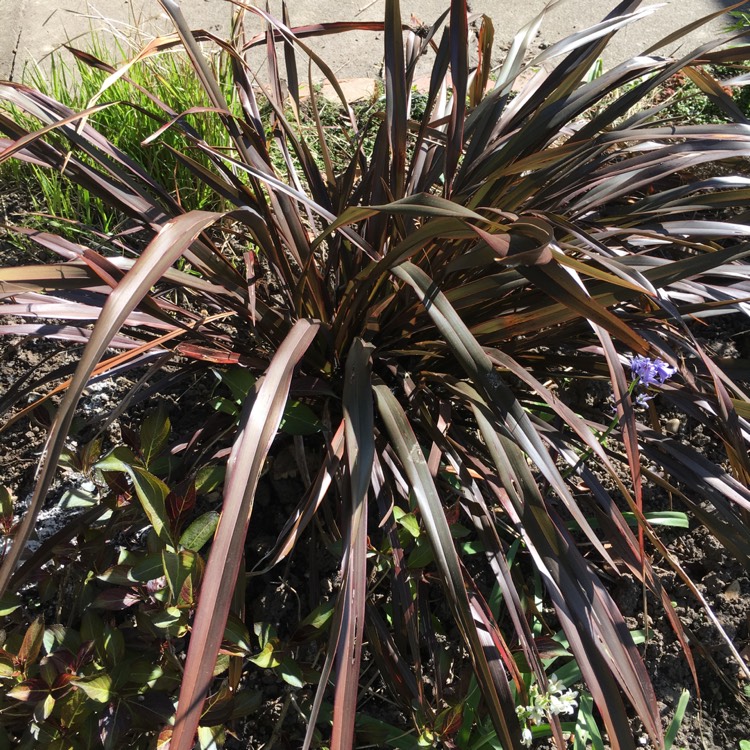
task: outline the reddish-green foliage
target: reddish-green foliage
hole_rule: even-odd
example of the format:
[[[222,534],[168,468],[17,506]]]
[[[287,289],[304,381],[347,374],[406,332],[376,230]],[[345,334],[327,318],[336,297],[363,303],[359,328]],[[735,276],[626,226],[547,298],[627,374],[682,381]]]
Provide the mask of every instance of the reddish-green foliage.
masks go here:
[[[181,131],[186,147],[171,153],[225,203],[225,211],[185,213],[174,196],[75,112],[23,85],[2,83],[0,97],[41,124],[32,133],[9,114],[0,115],[9,142],[0,158],[17,157],[58,169],[129,217],[147,246],[120,234],[108,253],[43,232],[27,236],[62,256],[62,263],[0,270],[0,290],[8,313],[96,323],[78,330],[88,344],[56,410],[34,496],[0,569],[2,588],[16,591],[24,577],[19,561],[62,454],[78,400],[93,373],[171,353],[187,368],[234,365],[251,376],[233,416],[221,515],[205,565],[174,527],[192,501],[150,473],[151,448],[126,461],[117,451],[97,466],[118,473],[147,516],[168,585],[173,634],[191,633],[174,725],[159,736],[175,750],[192,748],[207,694],[220,703],[229,683],[215,680],[227,622],[241,616],[245,538],[260,474],[282,420],[293,420],[288,394],[299,393],[311,433],[295,443],[300,464],[315,453],[305,493],[261,568],[284,560],[315,516],[328,546],[341,548],[341,578],[305,742],[309,746],[332,678],[332,748],[352,748],[364,637],[398,705],[422,731],[469,746],[481,732],[494,734],[496,746],[519,748],[523,736],[515,705],[528,703],[529,679],[546,693],[550,629],[533,603],[535,578],[600,714],[613,749],[634,750],[628,710],[634,710],[657,748],[665,745],[656,697],[639,652],[597,570],[631,577],[657,598],[691,661],[686,637],[651,562],[657,555],[706,603],[644,515],[643,482],[657,482],[743,562],[748,563],[750,403],[741,383],[705,352],[691,324],[715,313],[747,315],[747,226],[726,212],[750,201],[747,178],[710,171],[717,162],[726,170],[750,153],[750,133],[744,121],[720,125],[675,125],[662,116],[663,105],[637,109],[660,85],[682,71],[734,119],[737,107],[701,65],[745,62],[750,48],[707,45],[676,60],[643,54],[591,80],[588,74],[612,34],[652,11],[624,1],[603,21],[523,61],[539,18],[521,31],[492,84],[488,65],[470,68],[466,2],[458,1],[426,34],[404,33],[398,1],[386,0],[385,35],[385,104],[382,118],[359,122],[330,69],[305,45],[305,37],[339,31],[337,24],[294,29],[253,6],[235,3],[264,22],[266,33],[248,40],[239,23],[231,40],[220,44],[240,111],[230,104],[197,42],[212,35],[191,32],[173,0],[161,0],[178,33],[153,43],[143,57],[183,45],[212,105],[199,114],[221,121],[232,147],[216,148],[165,101],[161,128]],[[636,354],[669,364],[676,375],[654,387],[662,403],[701,421],[724,453],[719,464],[661,431],[653,404],[639,411],[628,365]],[[341,133],[351,149],[345,164],[331,153],[310,86],[317,141],[308,143],[296,70],[298,55],[308,56],[341,97]],[[446,698],[427,589],[438,587],[475,675]],[[244,53],[265,44],[270,78],[264,92],[272,116],[266,128]],[[595,384],[612,392],[616,420],[601,402],[588,409],[563,395],[571,380]],[[424,55],[435,56],[430,88],[420,120],[410,119],[415,64]],[[146,607],[137,575],[133,584],[100,594],[99,604]],[[193,477],[214,455],[175,449],[183,476]],[[266,633],[262,663],[281,666],[284,650]],[[490,59],[492,24],[479,20],[479,60]],[[285,108],[276,43],[282,44],[292,104]],[[56,336],[68,329],[46,324],[22,332]],[[549,730],[562,748],[562,724],[551,714]],[[456,542],[466,531],[482,555]],[[29,387],[18,387],[5,404],[18,403]],[[118,358],[101,359],[113,345],[124,350]],[[554,58],[551,72],[533,71]],[[225,421],[215,436],[228,440]]]

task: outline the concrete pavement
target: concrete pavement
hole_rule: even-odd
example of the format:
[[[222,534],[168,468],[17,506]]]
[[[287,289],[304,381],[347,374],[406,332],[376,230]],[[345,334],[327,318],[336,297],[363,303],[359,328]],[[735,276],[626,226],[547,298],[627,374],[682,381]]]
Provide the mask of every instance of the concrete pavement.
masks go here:
[[[158,0],[0,0],[3,22],[0,26],[0,78],[21,80],[25,66],[37,60],[43,67],[50,54],[68,41],[80,47],[86,48],[86,36],[93,30],[108,39],[117,38],[124,44],[171,28]],[[722,0],[664,0],[659,11],[618,33],[605,58],[607,65],[634,55],[681,26],[722,8]],[[373,78],[381,73],[383,34],[368,32],[349,32],[313,40],[309,43],[326,60],[338,77]],[[339,20],[382,20],[385,0],[288,0],[292,25]],[[616,5],[616,0],[568,0],[558,4],[547,16],[535,41],[536,46],[549,45],[565,35],[582,29],[602,19]],[[517,31],[545,6],[545,0],[470,0],[471,12],[488,14],[493,20],[496,34],[495,55],[499,59]],[[225,0],[181,0],[181,8],[192,27],[226,34],[233,5]],[[401,0],[402,17],[407,23],[412,15],[425,23],[432,23],[448,6],[450,0]],[[690,35],[689,43],[696,45],[720,34],[728,19],[724,16]],[[280,15],[281,0],[271,0],[271,12]],[[248,14],[254,29],[261,30],[260,22]],[[687,52],[688,46],[683,41],[681,49]]]

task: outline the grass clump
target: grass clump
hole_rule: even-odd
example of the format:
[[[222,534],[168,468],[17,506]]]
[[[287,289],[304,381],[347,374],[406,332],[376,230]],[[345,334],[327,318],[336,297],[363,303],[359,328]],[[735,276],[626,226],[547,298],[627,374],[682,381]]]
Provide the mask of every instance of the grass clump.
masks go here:
[[[71,66],[62,54],[52,54],[47,69],[33,68],[25,77],[26,84],[77,113],[97,104],[108,105],[92,114],[88,120],[110,143],[133,158],[187,210],[216,209],[220,204],[215,193],[200,180],[195,180],[190,170],[171,155],[170,149],[184,147],[184,142],[175,130],[168,130],[152,145],[143,144],[163,121],[165,112],[158,102],[168,101],[174,113],[184,113],[182,122],[213,147],[221,150],[230,144],[218,119],[199,113],[211,105],[203,88],[192,72],[189,60],[178,51],[168,52],[128,67],[126,75],[111,83],[106,83],[116,68],[106,61],[113,56],[102,38],[92,36],[87,50],[70,49],[73,61]],[[111,208],[98,196],[57,171],[21,161],[14,160],[3,164],[4,178],[20,187],[35,185],[27,194],[37,210],[67,220],[74,218],[81,225],[111,234],[126,223],[126,215]],[[226,63],[215,57],[217,80],[227,80]],[[189,154],[206,167],[208,161],[195,150]],[[117,45],[115,55],[126,60],[126,50]],[[231,90],[227,88],[229,106],[237,109]],[[20,121],[30,124],[29,119],[18,113]],[[68,232],[75,234],[77,228],[70,226]],[[94,164],[96,160],[83,160],[88,164]]]
[[[178,34],[153,45],[154,54],[182,45],[203,98],[181,103],[149,95],[171,163],[148,164],[103,133],[107,121],[71,122],[69,107],[29,87],[3,84],[0,96],[14,107],[0,116],[0,127],[14,142],[2,155],[32,159],[83,187],[129,222],[117,238],[119,256],[50,232],[28,234],[61,256],[62,262],[0,270],[6,312],[58,320],[22,329],[38,336],[62,335],[74,319],[87,346],[54,412],[35,489],[0,568],[6,607],[16,618],[5,654],[9,737],[66,744],[76,722],[99,729],[103,743],[170,743],[171,750],[225,743],[235,720],[259,710],[252,679],[265,669],[295,691],[284,705],[305,719],[293,741],[304,746],[447,746],[515,748],[546,736],[563,748],[566,735],[634,750],[633,714],[656,747],[668,746],[656,696],[636,642],[649,635],[629,631],[605,581],[622,577],[663,613],[696,676],[692,650],[654,561],[671,570],[718,625],[712,610],[650,520],[703,525],[740,564],[748,565],[748,404],[745,385],[706,352],[692,329],[703,317],[746,315],[747,225],[727,218],[725,209],[749,202],[742,175],[689,179],[695,165],[726,167],[747,156],[750,138],[743,123],[672,125],[652,95],[692,61],[641,56],[592,78],[590,70],[614,32],[650,13],[618,5],[594,34],[561,41],[525,62],[536,21],[521,31],[491,84],[492,22],[481,18],[476,69],[470,67],[467,5],[457,0],[433,27],[403,32],[398,2],[388,0],[381,30],[385,38],[385,92],[382,110],[355,109],[341,96],[334,111],[312,92],[305,119],[296,60],[309,54],[305,35],[340,30],[339,25],[297,29],[254,8],[265,29],[252,37],[237,23],[219,68],[212,68],[178,10],[164,0]],[[76,407],[91,378],[147,364],[152,388],[212,372],[219,390],[194,405],[199,422],[185,439],[174,437],[165,415],[157,413],[113,447],[87,439],[71,458],[69,445]],[[77,516],[29,561],[23,552],[61,461],[74,465],[99,488],[81,544]],[[20,590],[53,561],[63,540],[81,567],[68,638],[26,616]],[[308,554],[306,586],[318,595],[275,618],[270,601],[253,598],[253,584]],[[717,454],[709,457],[664,433],[656,406],[692,416],[711,433]],[[284,451],[301,485],[285,506],[268,501],[269,473]],[[4,403],[17,419],[52,399],[48,391],[27,407],[22,400],[46,384],[34,378],[15,387]],[[417,60],[433,55],[432,83],[416,119],[411,87]],[[155,691],[164,707],[147,727],[115,719]],[[263,91],[254,88],[245,53],[265,44],[271,80]],[[655,515],[645,491],[656,487],[680,501],[683,517]],[[201,211],[173,188],[177,164],[200,183]],[[743,64],[747,49],[700,53],[701,64]],[[162,671],[128,682],[139,659],[149,660]],[[555,70],[529,78],[523,73],[552,59]],[[62,719],[69,702],[83,706],[84,718]],[[286,100],[278,71],[283,51],[290,92]],[[321,59],[311,58],[336,91],[339,83]],[[721,630],[730,658],[744,663],[734,642]],[[393,707],[374,711],[370,686]],[[114,419],[138,398],[133,389],[110,417]],[[99,553],[87,559],[87,539]]]

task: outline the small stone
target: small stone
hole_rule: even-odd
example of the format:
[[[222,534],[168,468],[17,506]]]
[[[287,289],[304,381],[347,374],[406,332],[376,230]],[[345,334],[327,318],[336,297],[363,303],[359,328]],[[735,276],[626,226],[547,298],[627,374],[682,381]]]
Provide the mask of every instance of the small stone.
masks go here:
[[[735,580],[725,589],[724,593],[724,597],[729,600],[736,600],[740,598],[741,592],[741,586],[739,580]]]
[[[676,434],[679,432],[681,425],[681,420],[677,418],[673,418],[668,420],[665,424],[665,428],[668,433],[672,434]]]

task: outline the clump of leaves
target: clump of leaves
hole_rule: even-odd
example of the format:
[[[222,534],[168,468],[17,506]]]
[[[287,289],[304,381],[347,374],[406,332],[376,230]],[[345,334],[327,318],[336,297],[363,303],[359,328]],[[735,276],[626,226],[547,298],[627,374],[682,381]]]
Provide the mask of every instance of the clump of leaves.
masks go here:
[[[164,482],[149,471],[166,444],[170,425],[161,411],[147,417],[138,435],[139,454],[122,447],[104,457],[96,440],[65,456],[65,464],[98,479],[98,497],[78,495],[76,505],[87,509],[63,523],[57,532],[42,542],[17,573],[18,580],[35,583],[39,596],[38,601],[26,594],[7,598],[3,607],[5,639],[0,654],[0,681],[3,687],[2,735],[7,746],[30,747],[117,747],[126,744],[146,748],[145,738],[156,735],[173,713],[173,702],[180,683],[180,665],[174,647],[185,634],[188,612],[194,608],[204,564],[198,551],[211,539],[219,514],[211,511],[197,517],[181,532],[185,514],[196,500],[195,483],[179,492],[169,492]],[[152,523],[145,548],[123,545],[142,524],[144,509]],[[31,605],[42,612],[24,629]],[[167,534],[172,542],[169,550],[159,540]],[[53,624],[45,628],[44,619],[53,619]]]
[[[658,705],[644,663],[599,572],[636,581],[660,603],[694,670],[686,636],[652,563],[670,566],[708,612],[738,664],[744,662],[699,591],[647,518],[643,484],[651,482],[681,501],[694,524],[703,524],[744,566],[750,564],[748,422],[747,372],[713,361],[695,334],[696,323],[717,314],[747,315],[747,224],[726,218],[726,209],[749,203],[748,179],[740,174],[684,178],[695,165],[730,167],[750,151],[750,132],[721,88],[698,64],[742,64],[750,48],[707,44],[676,60],[654,55],[657,46],[593,79],[588,73],[613,33],[653,12],[623,1],[601,22],[523,61],[542,15],[521,30],[491,84],[492,21],[479,18],[477,67],[470,66],[467,6],[459,0],[428,30],[403,27],[398,0],[387,0],[383,24],[338,23],[295,28],[252,5],[235,4],[264,23],[263,32],[247,37],[240,22],[228,43],[190,30],[174,0],[161,0],[178,33],[151,43],[142,58],[182,44],[212,106],[200,115],[220,123],[232,145],[227,149],[206,141],[181,113],[153,97],[164,118],[151,140],[179,131],[186,146],[170,153],[232,210],[187,212],[165,185],[85,121],[108,103],[77,113],[25,85],[2,84],[0,97],[42,124],[34,133],[10,115],[0,115],[0,127],[9,138],[2,160],[15,156],[61,171],[132,219],[127,234],[103,238],[106,249],[74,244],[49,232],[24,233],[62,256],[63,263],[0,270],[4,312],[67,321],[4,325],[0,333],[80,337],[87,346],[57,408],[33,498],[0,569],[0,586],[17,590],[22,552],[53,478],[80,395],[91,375],[181,356],[183,372],[233,364],[244,372],[247,389],[172,453],[184,477],[226,458],[221,513],[196,598],[179,605],[183,585],[169,588],[179,631],[191,630],[176,716],[160,736],[175,750],[191,748],[207,694],[214,700],[232,678],[215,673],[227,621],[242,614],[242,577],[258,575],[288,557],[313,521],[326,549],[340,552],[340,579],[316,695],[302,707],[309,723],[303,747],[312,746],[319,717],[332,720],[331,747],[344,748],[373,728],[356,722],[364,644],[396,701],[423,738],[468,738],[516,749],[524,738],[515,706],[529,706],[530,674],[539,695],[551,693],[545,665],[550,638],[561,630],[614,748],[635,749],[627,707],[635,711],[656,747],[665,745]],[[246,560],[245,545],[259,482],[291,398],[313,412],[316,431],[293,438],[305,491],[264,559]],[[306,44],[305,38],[353,28],[382,31],[385,41],[385,110],[382,117],[359,122],[330,69]],[[711,459],[662,431],[654,401],[638,409],[629,369],[635,355],[670,367],[671,379],[651,386],[659,402],[702,422],[722,456]],[[309,80],[317,140],[302,132],[298,55],[305,54],[338,93],[351,158],[341,170],[334,164]],[[680,70],[692,75],[734,122],[720,125],[665,125],[662,105],[633,110]],[[160,517],[165,488],[146,479],[138,462],[115,453],[116,469],[127,476],[166,556],[181,567],[185,549]],[[229,62],[241,114],[234,113],[197,43],[217,42]],[[245,54],[265,46],[270,78],[262,93],[274,114],[267,130]],[[430,88],[420,121],[411,118],[411,84],[418,59],[434,55]],[[601,386],[614,397],[615,422],[606,398],[586,406],[564,395],[571,380]],[[273,632],[261,630],[268,665],[282,664]],[[292,111],[285,111],[277,44],[283,52]],[[36,381],[16,387],[5,401],[7,408],[44,383]],[[551,712],[544,730],[565,745],[559,717]],[[332,680],[332,713],[323,703]]]

